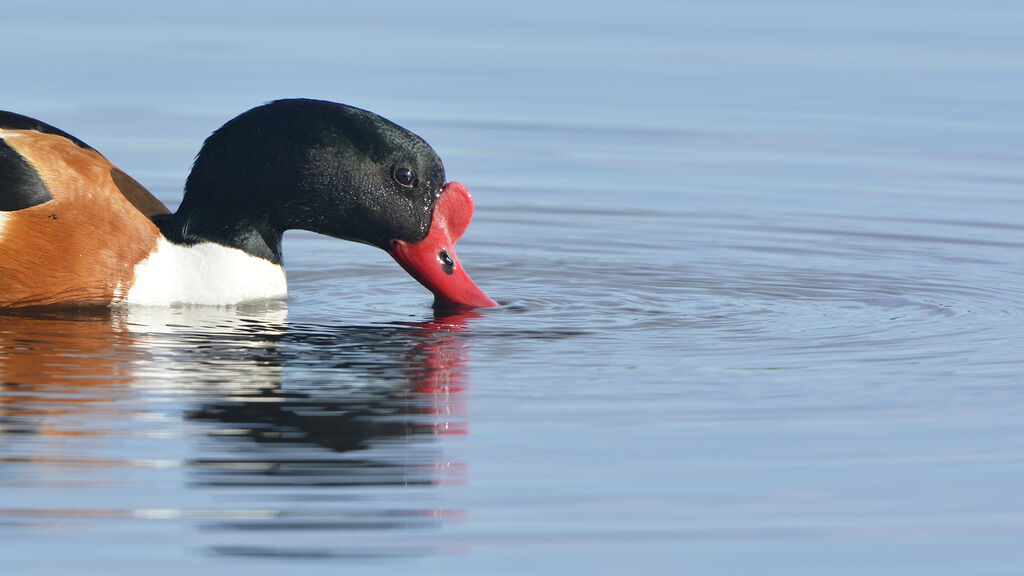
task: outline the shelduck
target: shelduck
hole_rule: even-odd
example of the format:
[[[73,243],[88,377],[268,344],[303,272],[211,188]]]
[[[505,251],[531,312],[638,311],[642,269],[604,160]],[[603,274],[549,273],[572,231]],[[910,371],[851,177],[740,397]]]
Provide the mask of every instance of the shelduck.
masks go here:
[[[446,183],[442,161],[424,139],[373,113],[336,102],[288,98],[256,107],[227,122],[206,140],[194,162],[179,209],[172,213],[142,186],[84,142],[59,129],[26,116],[0,110],[0,309],[53,305],[104,306],[123,304],[166,305],[174,304],[227,305],[251,300],[284,298],[287,291],[281,248],[283,232],[293,228],[374,245],[388,252],[408,273],[435,294],[435,306],[455,309],[497,306],[467,275],[453,249],[472,218],[473,202],[467,188],[456,182]]]

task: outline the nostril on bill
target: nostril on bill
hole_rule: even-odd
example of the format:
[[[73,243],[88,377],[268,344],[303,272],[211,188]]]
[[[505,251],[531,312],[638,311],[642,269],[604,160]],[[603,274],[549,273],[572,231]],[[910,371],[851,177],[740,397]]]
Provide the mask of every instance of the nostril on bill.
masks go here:
[[[438,256],[443,271],[447,274],[453,274],[455,265],[455,262],[447,252],[446,250],[441,250]]]

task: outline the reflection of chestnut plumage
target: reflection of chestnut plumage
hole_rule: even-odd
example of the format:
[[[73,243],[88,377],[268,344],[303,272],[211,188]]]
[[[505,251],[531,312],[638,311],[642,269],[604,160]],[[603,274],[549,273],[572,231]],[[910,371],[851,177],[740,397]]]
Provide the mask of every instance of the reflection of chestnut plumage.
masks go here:
[[[56,304],[107,305],[120,302],[150,304],[231,304],[249,300],[281,298],[287,293],[280,246],[284,230],[302,229],[376,246],[387,251],[413,276],[435,294],[436,304],[447,309],[496,306],[470,279],[458,261],[453,247],[472,217],[472,199],[464,186],[446,182],[442,163],[430,146],[416,135],[371,112],[335,103],[311,100],[280,100],[249,110],[218,129],[205,141],[188,178],[182,203],[174,215],[142,187],[82,141],[44,123],[9,112],[0,112],[0,306],[15,307]]]

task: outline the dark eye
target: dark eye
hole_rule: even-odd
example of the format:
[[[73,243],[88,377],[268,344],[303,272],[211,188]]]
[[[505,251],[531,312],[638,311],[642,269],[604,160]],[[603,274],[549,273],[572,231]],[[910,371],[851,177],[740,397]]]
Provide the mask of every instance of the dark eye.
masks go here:
[[[402,167],[394,168],[393,175],[396,182],[405,187],[413,187],[416,183],[416,175],[411,169]]]

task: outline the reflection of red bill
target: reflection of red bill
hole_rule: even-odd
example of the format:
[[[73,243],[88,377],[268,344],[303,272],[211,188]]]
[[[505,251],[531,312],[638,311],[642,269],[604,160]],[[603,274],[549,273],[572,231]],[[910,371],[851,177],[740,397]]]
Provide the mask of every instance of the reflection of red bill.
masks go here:
[[[471,280],[459,261],[455,252],[455,245],[468,226],[473,214],[473,202],[469,191],[462,185],[456,182],[446,184],[435,204],[429,233],[423,240],[411,243],[392,239],[389,254],[411,275],[435,295],[435,308],[469,308],[494,307],[499,305],[490,298]]]
[[[402,323],[415,328],[415,361],[408,364],[411,369],[410,381],[414,383],[414,391],[428,402],[418,403],[432,418],[435,435],[468,435],[470,431],[469,412],[464,392],[468,384],[469,354],[469,340],[456,335],[467,329],[469,320],[482,317],[482,313],[473,310],[464,309],[456,311],[437,310],[432,321]],[[465,463],[445,460],[434,463],[440,484],[464,484],[466,476]]]

